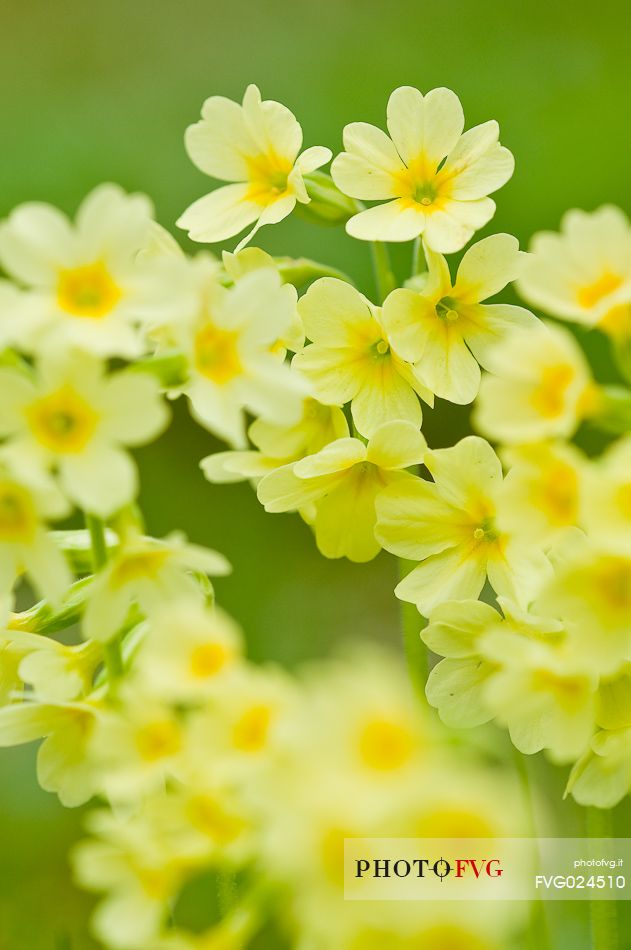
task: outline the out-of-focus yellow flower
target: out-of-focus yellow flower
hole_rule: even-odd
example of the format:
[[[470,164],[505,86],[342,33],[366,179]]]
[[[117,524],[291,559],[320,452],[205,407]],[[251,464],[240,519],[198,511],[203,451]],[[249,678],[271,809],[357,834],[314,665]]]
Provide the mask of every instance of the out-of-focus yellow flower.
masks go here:
[[[420,427],[422,416],[418,395],[433,405],[433,396],[410,365],[400,358],[384,326],[381,311],[348,283],[332,278],[322,278],[313,284],[299,302],[299,309],[310,344],[294,356],[293,363],[314,385],[318,399],[323,402],[340,406],[350,401],[354,423],[361,434],[369,438],[379,425],[395,419],[405,419]]]
[[[163,701],[141,691],[129,683],[121,693],[120,701],[116,706],[103,711],[90,738],[90,756],[99,776],[100,786],[113,801],[129,801],[141,794],[159,790],[169,776],[175,774],[184,744],[184,725],[174,710]]]
[[[495,718],[508,727],[514,746],[525,755],[546,749],[555,761],[571,761],[584,752],[595,729],[598,676],[580,650],[576,650],[572,635],[556,620],[523,612],[501,597],[503,616],[486,604],[476,601],[447,602],[432,612],[429,625],[422,631],[423,639],[431,649],[445,658],[434,667],[428,680],[427,693],[430,703],[438,708],[442,719],[449,725],[471,727]]]
[[[77,700],[91,692],[94,673],[102,658],[102,650],[99,644],[90,642],[74,646],[65,645],[50,637],[40,636],[19,665],[19,676],[22,681],[32,687],[34,694],[40,702],[61,703]]]
[[[180,536],[175,534],[161,540],[135,535],[126,538],[116,552],[95,576],[89,592],[83,616],[82,629],[86,639],[109,640],[120,631],[132,606],[137,606],[145,616],[155,616],[171,602],[184,597],[202,598],[202,591],[190,572],[196,571],[206,575],[221,576],[230,572],[230,565],[220,553],[187,542]]]
[[[68,498],[90,513],[106,517],[133,499],[137,489],[137,471],[132,459],[121,446],[138,446],[154,439],[167,425],[169,416],[156,381],[147,374],[123,370],[108,375],[102,361],[76,350],[65,352],[54,349],[43,355],[37,365],[35,378],[10,368],[0,368],[0,434],[8,438],[7,452],[20,467],[45,472],[55,466],[61,486]]]
[[[516,332],[497,346],[492,354],[492,373],[483,377],[473,417],[476,428],[485,436],[512,445],[571,436],[582,420],[594,412],[598,404],[598,394],[587,362],[580,348],[570,333],[560,327],[542,324],[536,332],[532,330]]]
[[[231,253],[224,251],[222,255],[223,264],[227,275],[235,282],[250,273],[263,269],[270,269],[277,274],[281,274],[273,257],[259,248],[253,248],[245,248],[237,253]],[[283,335],[279,337],[278,346],[296,352],[304,345],[304,331],[298,309],[296,305],[293,316]]]
[[[591,664],[592,669],[602,674],[614,674],[631,655],[631,628],[629,624],[631,613],[631,554],[611,548],[595,546],[586,540],[582,544],[578,538],[572,549],[556,566],[554,576],[542,590],[536,601],[536,609],[548,616],[557,617],[571,627],[577,650],[585,663]]]
[[[123,950],[146,950],[158,938],[162,924],[167,919],[170,902],[174,900],[192,864],[183,856],[179,856],[170,837],[166,834],[161,822],[153,819],[152,813],[146,809],[139,816],[119,815],[103,810],[90,814],[87,825],[94,837],[77,845],[72,854],[75,877],[82,886],[90,890],[108,892],[98,907],[92,920],[93,933],[107,946]]]
[[[348,234],[364,240],[407,241],[423,234],[426,244],[435,251],[450,253],[461,249],[476,231],[487,223],[495,213],[495,203],[488,196],[507,182],[515,168],[512,154],[498,143],[499,129],[497,122],[489,121],[463,133],[464,117],[461,104],[454,92],[444,88],[433,89],[425,97],[415,88],[405,86],[395,90],[390,97],[387,109],[387,124],[390,137],[376,127],[360,122],[347,125],[344,130],[344,151],[334,159],[331,171],[335,183],[342,192],[354,198],[387,202],[353,216],[347,224]]]
[[[345,556],[354,561],[369,561],[381,550],[374,533],[376,518],[375,501],[387,486],[405,482],[413,477],[404,469],[422,463],[426,450],[425,439],[415,426],[403,420],[384,424],[375,430],[367,445],[357,438],[345,438],[336,440],[314,455],[280,468],[269,474],[258,485],[258,497],[268,512],[299,510],[315,502],[315,532],[318,548],[325,556],[333,558]]]
[[[600,329],[613,338],[627,338],[631,333],[631,227],[625,214],[614,206],[604,206],[591,213],[578,210],[567,211],[561,222],[561,233],[543,232],[536,234],[532,241],[530,258],[519,281],[519,291],[524,298],[550,315]]]
[[[595,806],[601,808],[613,808],[631,789],[631,726],[610,731],[604,730],[599,732],[592,738],[591,747],[576,764],[569,779],[567,789],[579,804]]]
[[[488,661],[498,664],[499,668],[486,682],[483,700],[499,721],[507,726],[513,743],[520,752],[531,755],[545,748],[556,762],[570,762],[585,751],[594,730],[598,675],[579,651],[574,651],[571,639],[558,642],[530,638],[501,629],[488,631],[483,637],[480,646],[482,656]]]
[[[76,807],[88,801],[97,791],[96,778],[88,748],[96,719],[96,706],[90,702],[64,703],[44,703],[26,701],[11,704],[0,709],[0,747],[13,746],[44,738],[37,755],[37,776],[40,785],[44,790],[57,793],[62,804],[66,807]]]
[[[46,529],[45,519],[58,519],[68,515],[70,507],[62,494],[48,477],[23,464],[17,467],[1,459],[0,464],[0,594],[4,596],[10,592],[16,579],[25,573],[36,590],[44,597],[56,603],[71,581],[71,575],[65,559]],[[0,409],[0,420],[4,410]]]
[[[503,523],[511,530],[520,535],[532,539],[533,543],[552,544],[565,528],[579,524],[581,517],[581,501],[587,468],[587,461],[580,451],[570,444],[558,442],[541,442],[507,448],[501,452],[502,459],[508,466],[508,472],[505,478],[500,503]]]
[[[631,436],[626,436],[613,444],[587,471],[583,496],[582,513],[584,527],[591,539],[612,549],[619,549],[631,554]]]
[[[245,447],[245,411],[280,424],[292,425],[298,421],[308,388],[297,372],[292,372],[275,349],[295,319],[296,291],[292,285],[283,285],[277,272],[270,268],[260,268],[246,274],[230,289],[219,284],[215,268],[203,261],[193,261],[191,277],[197,288],[194,310],[173,327],[174,340],[188,360],[188,379],[181,388],[190,400],[193,414],[201,424],[236,447]]]
[[[241,632],[234,622],[218,608],[204,609],[196,598],[170,603],[164,602],[159,611],[154,614],[138,654],[138,675],[148,692],[174,702],[185,702],[210,696],[218,683],[233,669],[242,656]]]
[[[497,294],[519,274],[526,255],[520,252],[517,240],[508,234],[497,234],[481,240],[466,252],[459,267],[455,282],[451,278],[448,264],[442,255],[427,251],[428,272],[414,289],[402,288],[393,291],[384,302],[382,321],[394,349],[403,358],[413,364],[416,375],[435,394],[456,403],[469,403],[477,396],[480,380],[479,364],[489,369],[489,350],[516,328],[529,328],[537,324],[536,318],[523,308],[504,304],[482,304],[484,300]]]
[[[117,186],[104,183],[86,197],[78,212],[74,227],[63,213],[50,205],[34,202],[18,206],[0,227],[0,261],[5,270],[30,291],[19,312],[15,313],[15,303],[0,296],[0,325],[14,323],[7,328],[12,340],[28,352],[44,352],[50,345],[75,346],[101,356],[137,357],[144,350],[137,327],[153,311],[162,309],[174,290],[163,278],[161,263],[157,258],[139,263],[138,253],[150,240],[153,210],[149,199],[139,194],[126,194]]]
[[[421,561],[398,585],[395,592],[399,598],[415,603],[422,614],[426,615],[443,600],[477,598],[487,577],[496,592],[510,597],[520,603],[527,603],[550,568],[547,559],[536,547],[525,545],[515,536],[507,532],[497,518],[497,502],[502,483],[502,467],[490,444],[472,435],[462,440],[455,447],[426,452],[424,462],[434,479],[433,483],[417,477],[391,486],[377,497],[377,538],[386,549],[406,559]]]
[[[241,248],[262,225],[277,223],[289,215],[298,202],[307,204],[309,200],[303,177],[328,162],[332,154],[328,148],[315,146],[300,153],[303,138],[301,127],[291,112],[280,103],[270,100],[263,101],[256,85],[248,85],[241,105],[221,96],[209,97],[202,106],[202,119],[187,129],[185,143],[190,158],[199,169],[214,178],[231,183],[198,200],[183,213],[176,224],[188,232],[192,240],[211,243],[223,241],[238,234],[251,225],[256,225],[240,243]]]

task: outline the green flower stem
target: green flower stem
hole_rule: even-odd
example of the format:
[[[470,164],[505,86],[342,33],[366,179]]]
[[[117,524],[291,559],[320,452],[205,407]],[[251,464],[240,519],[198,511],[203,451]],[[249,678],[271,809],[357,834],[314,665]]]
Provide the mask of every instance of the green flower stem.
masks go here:
[[[619,947],[616,905],[615,900],[591,900],[590,905],[590,911],[592,950],[615,950]],[[587,807],[586,812],[586,826],[587,836],[591,838],[613,838],[612,814],[610,810],[593,807]]]
[[[382,242],[371,242],[372,261],[379,303],[381,303],[397,285],[396,279],[392,270],[389,253],[386,245]]]
[[[518,751],[510,742],[510,744],[519,781],[522,789],[522,793],[526,810],[530,836],[538,839],[538,825],[535,808],[532,784],[526,756]],[[530,944],[533,950],[549,950],[552,946],[546,913],[545,902],[538,900],[530,901]]]
[[[86,526],[90,536],[94,570],[98,571],[106,564],[108,557],[108,550],[106,541],[105,526],[103,520],[93,515],[85,513]],[[116,637],[104,646],[104,658],[111,693],[115,690],[115,685],[123,672],[123,664],[120,639]]]
[[[413,246],[412,267],[412,276],[414,276],[425,273],[428,268],[421,235],[415,239]]]
[[[621,375],[627,383],[631,383],[631,339],[624,339],[613,342],[612,347],[614,360]]]
[[[426,624],[425,618],[420,615],[414,604],[401,601],[400,605],[403,641],[410,679],[416,695],[425,704],[427,703],[425,689],[428,673],[428,658],[427,651],[420,637],[420,631]],[[403,579],[415,565],[409,561],[398,558],[398,565],[399,579]]]

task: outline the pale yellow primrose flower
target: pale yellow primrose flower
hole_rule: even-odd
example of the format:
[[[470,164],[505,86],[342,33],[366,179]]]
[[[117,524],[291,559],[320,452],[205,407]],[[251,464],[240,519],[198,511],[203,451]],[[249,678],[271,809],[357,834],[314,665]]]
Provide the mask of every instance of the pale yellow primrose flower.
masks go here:
[[[179,535],[173,534],[162,540],[139,536],[128,537],[106,564],[94,577],[88,596],[82,622],[82,632],[87,639],[108,640],[120,631],[132,606],[136,605],[146,617],[156,616],[171,602],[183,597],[202,599],[204,594],[190,572],[194,571],[213,576],[227,575],[231,569],[227,560],[218,552],[188,543]]]
[[[504,482],[500,504],[503,522],[508,528],[541,544],[549,545],[557,539],[562,531],[568,527],[578,525],[581,520],[581,500],[585,493],[588,465],[586,457],[573,445],[561,442],[539,442],[523,446],[508,447],[499,453],[508,469]]]
[[[631,226],[625,214],[615,206],[603,206],[592,213],[576,210],[567,211],[561,222],[561,233],[543,232],[534,235],[531,244],[531,254],[518,283],[519,292],[524,299],[553,316],[600,329],[613,338],[625,338],[631,334]]]
[[[22,660],[19,666],[19,675],[22,681],[32,687],[34,694],[39,702],[62,703],[80,699],[91,691],[94,673],[102,658],[102,649],[98,643],[90,642],[74,646],[65,645],[50,637],[39,636],[39,641]]]
[[[601,808],[613,808],[631,789],[631,725],[620,729],[600,731],[593,737],[590,748],[576,764],[568,780],[567,792],[571,792],[576,801],[582,805],[591,805]]]
[[[87,511],[105,517],[132,500],[137,490],[137,471],[132,459],[121,446],[138,446],[156,438],[169,422],[168,410],[160,397],[158,383],[148,374],[124,370],[107,375],[104,364],[86,353],[51,350],[42,356],[37,365],[35,378],[12,368],[0,368],[0,434],[8,438],[7,453],[23,468],[30,467],[43,473],[55,467],[62,489],[68,498]]]
[[[0,462],[0,595],[4,596],[10,591],[16,579],[25,573],[33,587],[41,596],[53,602],[57,602],[72,580],[69,568],[63,555],[46,529],[46,521],[59,519],[69,515],[70,505],[50,478],[26,466],[7,465],[3,458]]]
[[[197,281],[198,291],[195,309],[173,329],[176,342],[188,360],[189,378],[181,389],[189,398],[193,415],[206,428],[236,447],[245,447],[245,411],[290,426],[299,420],[304,398],[309,390],[306,382],[286,364],[275,348],[295,321],[296,293],[294,286],[282,283],[276,270],[264,267],[246,274],[231,288],[221,287],[215,268],[204,261],[192,261],[192,277]]]
[[[139,794],[159,791],[166,779],[175,773],[184,743],[184,723],[174,710],[161,699],[140,691],[137,684],[127,683],[121,692],[119,705],[102,711],[90,738],[89,755],[98,772],[100,785],[110,799],[118,801],[135,800]]]
[[[582,496],[582,522],[590,538],[609,548],[631,553],[631,436],[626,436],[612,444],[602,456],[588,468],[585,479],[585,489]]]
[[[345,556],[359,562],[371,560],[379,553],[380,545],[374,534],[376,518],[375,503],[387,486],[401,484],[413,477],[404,470],[423,461],[427,446],[424,438],[414,425],[404,420],[385,423],[375,430],[367,445],[357,438],[342,438],[331,443],[317,453],[292,464],[285,465],[264,477],[258,485],[258,497],[268,512],[296,511],[315,502],[315,533],[317,546],[324,556],[334,558]]]
[[[443,254],[460,250],[478,229],[488,223],[495,211],[495,203],[487,196],[507,182],[515,168],[512,154],[498,143],[499,128],[497,122],[489,121],[463,133],[464,117],[461,104],[454,92],[444,88],[433,89],[425,97],[415,88],[407,86],[396,89],[390,97],[387,109],[387,124],[390,137],[376,127],[360,122],[347,125],[344,130],[344,151],[336,157],[330,170],[339,190],[354,198],[388,202],[361,212],[350,219],[346,227],[350,235],[363,240],[408,241],[422,234],[428,247]]]
[[[618,550],[614,547],[600,547],[585,539],[577,538],[572,548],[561,562],[556,564],[554,577],[544,586],[535,603],[536,610],[563,620],[571,628],[577,651],[591,664],[593,669],[605,674],[612,674],[618,671],[626,660],[631,660],[631,626],[628,621],[631,614],[631,550]]]
[[[514,745],[525,754],[532,754],[546,748],[556,761],[571,761],[584,751],[594,730],[598,679],[588,660],[575,651],[572,639],[558,621],[523,612],[500,597],[504,618],[488,605],[478,601],[445,602],[431,613],[430,622],[421,635],[430,649],[444,657],[431,671],[427,685],[427,696],[446,724],[460,728],[476,726],[494,717],[507,726]]]
[[[201,460],[200,465],[206,478],[212,483],[232,483],[249,479],[256,483],[260,478],[279,467],[317,452],[330,442],[350,435],[343,410],[338,407],[325,405],[312,398],[304,400],[302,416],[298,422],[292,425],[284,425],[261,419],[254,420],[248,431],[249,440],[256,446],[256,450],[233,451],[214,453]]]
[[[262,225],[277,223],[289,215],[298,201],[305,204],[310,201],[303,177],[329,161],[332,154],[328,148],[315,146],[300,153],[303,137],[301,128],[294,116],[284,105],[271,100],[263,101],[256,85],[248,85],[241,105],[218,95],[206,100],[202,108],[202,119],[187,129],[185,139],[186,148],[190,158],[199,169],[214,178],[231,183],[198,200],[185,211],[177,223],[194,241],[214,243],[223,241],[238,234],[251,225],[255,225],[240,243],[240,249]]]
[[[13,746],[44,738],[37,755],[37,775],[39,784],[44,790],[57,793],[62,804],[66,807],[76,807],[88,801],[97,791],[95,772],[87,748],[95,721],[96,707],[87,702],[59,703],[44,703],[26,701],[11,704],[0,709],[0,747]]]
[[[530,328],[538,322],[531,313],[523,308],[505,304],[482,304],[484,300],[497,294],[520,273],[526,255],[519,251],[518,240],[507,234],[496,234],[484,239],[467,250],[460,264],[455,281],[451,278],[448,264],[442,255],[427,250],[428,271],[418,289],[399,288],[393,291],[383,303],[382,323],[397,354],[414,365],[415,375],[437,396],[462,405],[471,402],[477,394],[480,382],[480,365],[490,369],[489,350],[517,327]]]
[[[498,663],[499,668],[487,681],[484,688],[484,702],[502,724],[507,726],[512,742],[520,752],[531,755],[545,748],[555,762],[571,762],[586,749],[594,731],[598,677],[588,659],[575,650],[571,639],[557,643],[553,637],[548,641],[544,638],[535,639],[500,629],[487,631],[481,639],[480,650],[486,661]]]
[[[573,336],[561,327],[543,323],[535,330],[518,330],[492,351],[492,373],[483,377],[473,415],[474,426],[486,437],[512,445],[517,445],[549,439],[571,437],[580,422],[594,411],[598,403],[598,394],[588,363]]]
[[[321,278],[314,283],[300,300],[298,306],[310,344],[294,356],[292,364],[314,385],[317,398],[322,402],[340,406],[350,401],[353,420],[359,432],[367,438],[383,423],[397,419],[407,420],[419,428],[423,418],[418,396],[433,405],[433,397],[410,365],[400,358],[385,329],[380,309],[374,306],[350,284],[334,278]]]
[[[385,549],[403,558],[422,561],[399,584],[394,592],[398,598],[415,603],[424,616],[442,601],[478,597],[487,577],[496,592],[510,597],[519,603],[527,603],[551,567],[542,552],[508,533],[497,519],[497,502],[502,483],[502,469],[499,459],[489,444],[482,439],[472,436],[461,440],[455,447],[427,452],[423,461],[435,479],[433,483],[416,477],[390,486],[376,499],[377,517],[376,536]]]
[[[19,205],[0,226],[0,263],[11,276],[31,291],[16,312],[14,304],[0,296],[0,327],[8,323],[12,341],[28,352],[41,352],[50,345],[75,346],[102,356],[137,357],[144,350],[137,326],[148,314],[161,309],[172,295],[171,287],[162,279],[160,260],[138,262],[138,253],[150,239],[153,209],[149,199],[139,194],[128,195],[115,184],[103,184],[90,193],[80,207],[73,225],[63,213],[52,206],[35,202]]]
[[[213,694],[221,680],[236,667],[242,657],[242,635],[236,624],[222,610],[204,608],[197,598],[189,598],[162,605],[161,610],[153,617],[144,637],[136,660],[137,676],[145,691],[173,702],[183,702],[202,699]]]
[[[93,932],[106,946],[126,950],[147,950],[158,937],[163,922],[167,919],[169,908],[191,868],[191,862],[178,855],[173,842],[145,806],[140,816],[130,817],[127,813],[116,814],[103,810],[88,815],[88,829],[95,837],[81,842],[73,849],[72,860],[76,879],[86,889],[109,892],[98,906],[92,921]]]
[[[237,253],[222,252],[222,260],[226,274],[236,283],[240,279],[250,273],[267,268],[280,276],[280,272],[273,257],[258,247],[245,248]],[[295,352],[304,345],[304,331],[298,310],[296,301],[295,311],[291,320],[283,334],[279,339],[277,346],[285,348]]]

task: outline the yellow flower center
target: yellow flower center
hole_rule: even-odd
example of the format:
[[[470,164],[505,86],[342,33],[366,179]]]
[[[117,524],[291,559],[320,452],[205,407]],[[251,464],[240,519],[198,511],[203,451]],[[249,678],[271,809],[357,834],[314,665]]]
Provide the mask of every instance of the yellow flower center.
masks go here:
[[[216,842],[225,846],[235,840],[244,827],[244,822],[240,819],[228,814],[215,799],[208,795],[199,794],[191,798],[187,805],[187,816],[195,828]]]
[[[620,510],[624,517],[631,520],[631,482],[619,486],[616,492],[616,499]]]
[[[57,298],[59,307],[66,312],[78,317],[98,319],[112,311],[122,297],[122,292],[113,279],[102,260],[80,267],[61,270],[58,275]]]
[[[604,298],[615,291],[622,285],[624,281],[622,277],[606,270],[603,274],[590,284],[582,287],[577,290],[577,300],[580,306],[586,309],[590,309],[596,305]]]
[[[442,208],[449,193],[449,180],[443,173],[434,166],[428,164],[426,158],[422,157],[412,162],[404,170],[396,174],[395,179],[400,197],[409,202],[410,207],[421,207],[424,211],[432,213]]]
[[[132,864],[132,868],[146,895],[156,900],[166,901],[172,894],[176,887],[178,880],[178,875],[174,870],[167,867],[151,867],[136,865]]]
[[[495,525],[494,518],[490,516],[483,518],[480,524],[475,527],[473,531],[473,537],[477,542],[494,543],[500,536],[500,535]]]
[[[234,746],[240,751],[248,753],[258,752],[265,747],[267,741],[272,720],[272,710],[269,705],[259,704],[246,710],[234,725],[232,737]]]
[[[631,336],[631,306],[627,304],[622,304],[612,308],[606,313],[597,324],[599,328],[610,337],[617,340],[625,339]]]
[[[414,749],[414,741],[409,729],[400,723],[379,717],[364,724],[359,736],[359,752],[361,760],[367,767],[380,771],[391,771],[403,767],[411,759]]]
[[[631,611],[631,561],[612,556],[603,559],[592,573],[592,577],[596,594],[606,608],[618,613],[623,613]]]
[[[246,200],[252,201],[265,207],[287,194],[288,190],[288,178],[293,166],[289,160],[279,157],[274,153],[248,158],[250,186],[246,195]]]
[[[209,678],[215,675],[226,665],[230,658],[231,654],[230,650],[223,644],[219,643],[203,643],[195,647],[190,654],[190,671],[193,676],[198,679],[204,679]]]
[[[454,301],[449,297],[444,297],[436,304],[435,311],[438,318],[449,323],[455,322],[460,318]]]
[[[390,346],[386,339],[379,339],[378,341],[371,344],[370,349],[372,355],[377,361],[390,354]]]
[[[578,513],[578,478],[576,472],[571,466],[559,463],[551,466],[542,478],[537,495],[539,503],[552,523],[559,525],[565,525],[572,524],[576,521]]]
[[[170,550],[159,550],[131,552],[123,555],[114,566],[111,575],[111,582],[114,587],[121,587],[132,581],[146,578],[155,579],[164,565],[171,555]]]
[[[195,338],[194,348],[195,352],[195,365],[198,372],[215,383],[220,385],[228,383],[242,372],[242,366],[238,350],[238,342],[239,336],[236,331],[225,330],[210,324],[199,331]]]
[[[174,755],[178,752],[181,746],[181,737],[179,728],[174,721],[166,719],[159,721],[155,721],[145,724],[137,731],[135,739],[137,749],[141,759],[146,762],[152,763]]]
[[[0,542],[11,543],[27,543],[32,540],[37,524],[37,517],[31,496],[22,486],[9,480],[0,482]]]
[[[562,414],[565,406],[566,392],[575,377],[575,370],[569,364],[561,364],[553,366],[548,366],[543,368],[539,385],[533,390],[531,398],[532,404],[539,413],[546,418],[553,418]]]
[[[548,669],[542,668],[532,672],[532,686],[534,690],[550,693],[554,696],[559,704],[567,711],[571,711],[582,704],[586,695],[589,691],[589,685],[584,677],[574,676],[562,676]]]
[[[87,402],[69,385],[64,385],[55,392],[32,403],[26,410],[27,421],[36,439],[47,448],[56,453],[77,453],[82,451],[93,435],[100,417]]]

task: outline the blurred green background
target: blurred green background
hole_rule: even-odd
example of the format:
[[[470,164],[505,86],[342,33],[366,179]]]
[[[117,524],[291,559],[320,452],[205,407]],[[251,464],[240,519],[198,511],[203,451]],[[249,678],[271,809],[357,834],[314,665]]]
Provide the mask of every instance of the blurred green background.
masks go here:
[[[574,205],[588,210],[608,201],[631,207],[628,146],[630,9],[625,2],[521,3],[498,0],[390,0],[324,0],[320,2],[166,0],[3,0],[0,10],[1,165],[0,215],[26,199],[46,200],[72,213],[86,192],[104,179],[150,194],[160,221],[169,228],[185,207],[210,189],[208,180],[190,164],[183,147],[183,132],[211,93],[240,99],[247,82],[257,82],[265,96],[286,102],[302,122],[306,144],[325,144],[339,151],[343,124],[360,119],[382,125],[387,97],[396,85],[449,86],[460,94],[469,125],[497,117],[504,142],[517,156],[514,179],[500,192],[492,229],[511,231],[525,244],[534,230],[557,227],[563,210]],[[365,567],[326,561],[317,554],[307,528],[294,516],[266,516],[247,486],[210,487],[202,478],[196,462],[216,446],[210,436],[190,422],[184,407],[177,404],[174,427],[158,443],[139,453],[143,479],[142,502],[151,531],[159,535],[175,528],[228,554],[235,567],[234,576],[217,585],[220,600],[245,626],[253,656],[292,663],[324,653],[351,636],[397,640],[397,606],[392,595],[394,566],[385,554]],[[35,786],[33,750],[4,751],[0,759],[0,949],[5,950],[89,949],[86,928],[87,899],[72,889],[64,854],[79,832],[80,815],[67,812]],[[293,218],[261,233],[259,244],[271,252],[310,256],[342,267],[367,291],[372,290],[367,248],[348,239],[342,230],[319,229]],[[426,412],[426,435],[433,446],[449,444],[466,431],[466,411]],[[543,791],[555,805],[559,829],[568,833],[577,819],[572,803],[559,804],[563,776],[546,772]],[[578,950],[587,944],[585,921],[568,906],[563,938],[554,945]],[[607,375],[603,350],[591,354],[601,373]],[[396,250],[395,261],[403,274],[408,248]],[[630,827],[626,813],[616,817],[619,835]]]

